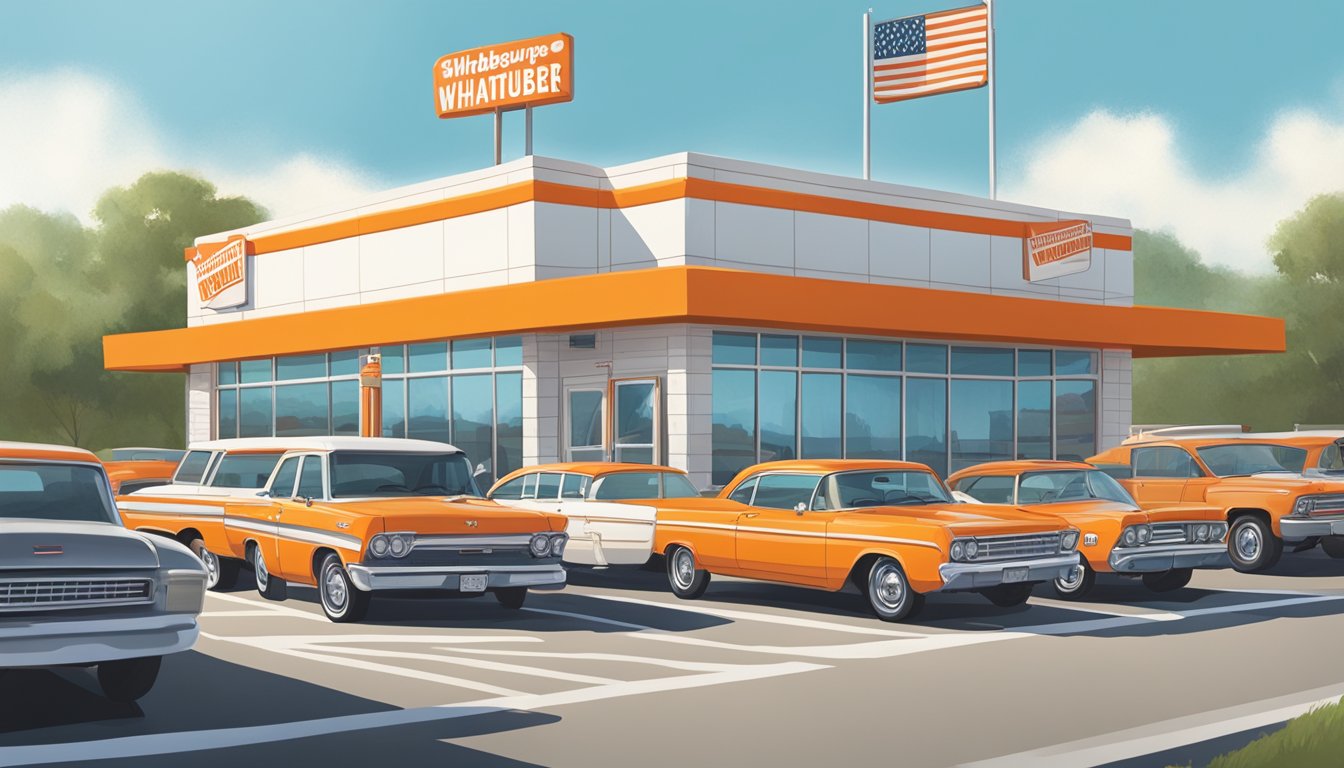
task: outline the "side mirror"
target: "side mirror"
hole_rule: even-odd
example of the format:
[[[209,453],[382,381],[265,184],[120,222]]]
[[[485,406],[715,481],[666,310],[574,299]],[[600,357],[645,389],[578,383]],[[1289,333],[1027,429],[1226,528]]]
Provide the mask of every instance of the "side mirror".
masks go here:
[[[807,509],[807,504],[803,502],[800,502],[795,505],[794,510],[796,514],[800,516],[804,514]]]
[[[271,495],[270,491],[264,489],[257,492],[256,496],[265,498],[269,498]]]
[[[309,496],[304,497],[305,506],[310,507],[313,505],[313,497]]]

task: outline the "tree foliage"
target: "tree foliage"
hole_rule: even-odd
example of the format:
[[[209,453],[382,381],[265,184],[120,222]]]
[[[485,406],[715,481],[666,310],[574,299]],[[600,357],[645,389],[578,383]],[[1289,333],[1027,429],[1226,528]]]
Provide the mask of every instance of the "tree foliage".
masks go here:
[[[95,226],[85,227],[70,214],[49,214],[19,205],[0,212],[0,348],[9,381],[0,402],[0,438],[62,442],[97,449],[119,445],[179,445],[183,444],[184,388],[181,374],[111,373],[103,370],[102,341],[104,334],[183,327],[187,300],[182,254],[197,235],[244,226],[266,218],[263,209],[243,197],[219,197],[211,183],[180,173],[160,172],[146,174],[129,187],[109,189],[94,208]]]

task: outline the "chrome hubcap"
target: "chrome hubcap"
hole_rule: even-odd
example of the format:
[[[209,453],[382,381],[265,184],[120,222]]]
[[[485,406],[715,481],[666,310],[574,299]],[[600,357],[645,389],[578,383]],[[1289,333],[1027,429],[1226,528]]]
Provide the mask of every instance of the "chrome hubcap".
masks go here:
[[[870,590],[877,601],[886,608],[890,610],[896,610],[901,604],[906,593],[905,584],[900,574],[894,566],[889,564],[881,566],[873,575]]]
[[[1239,529],[1236,538],[1236,544],[1239,555],[1245,560],[1253,560],[1258,557],[1261,547],[1259,532],[1254,526],[1247,525]]]
[[[254,556],[254,566],[255,576],[258,586],[263,589],[267,588],[268,578],[268,574],[262,553],[257,549]]]
[[[219,578],[219,563],[217,555],[202,548],[200,555],[207,574],[207,588],[215,586]]]
[[[1077,588],[1082,580],[1083,576],[1083,570],[1082,566],[1077,566],[1069,572],[1068,577],[1057,578],[1056,581],[1061,588],[1067,591]]]
[[[347,590],[345,581],[337,567],[333,566],[328,569],[324,584],[328,604],[334,609],[339,610],[344,608],[347,598]]]
[[[692,555],[687,550],[683,549],[677,553],[674,564],[674,574],[678,587],[685,589],[690,589],[694,576],[694,563]]]

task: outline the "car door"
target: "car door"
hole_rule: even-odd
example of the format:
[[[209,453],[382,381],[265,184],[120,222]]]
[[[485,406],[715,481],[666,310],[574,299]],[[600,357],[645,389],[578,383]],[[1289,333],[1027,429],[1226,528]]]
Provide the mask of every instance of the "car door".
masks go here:
[[[226,506],[226,526],[231,549],[240,557],[246,557],[246,542],[254,542],[261,550],[268,570],[274,570],[280,562],[277,526],[281,513],[280,499],[291,497],[297,479],[300,457],[290,456],[283,459],[276,467],[267,486],[253,496],[230,499]]]
[[[818,474],[765,473],[757,478],[749,509],[738,514],[735,533],[736,559],[740,570],[771,579],[803,584],[821,584],[825,582],[825,533],[832,514],[811,509],[813,496],[821,478]]]
[[[588,482],[578,482],[575,475],[567,475],[561,490],[561,511],[571,520],[571,537],[576,526],[582,536],[594,537],[595,551],[601,550],[603,560],[610,564],[637,564],[646,562],[652,552],[657,514],[656,504],[661,495],[660,473],[655,471],[609,472]]]
[[[295,457],[301,460],[297,481],[286,498],[277,499],[277,539],[278,559],[274,572],[283,579],[309,584],[314,580],[313,554],[322,543],[323,533],[335,533],[336,521],[329,519],[325,505],[317,503],[327,499],[324,457],[316,452]]]
[[[1131,453],[1131,465],[1133,469],[1133,480],[1131,484],[1131,492],[1142,508],[1149,508],[1178,505],[1183,502],[1185,488],[1191,478],[1199,477],[1203,474],[1194,458],[1183,448],[1174,446],[1135,447]]]

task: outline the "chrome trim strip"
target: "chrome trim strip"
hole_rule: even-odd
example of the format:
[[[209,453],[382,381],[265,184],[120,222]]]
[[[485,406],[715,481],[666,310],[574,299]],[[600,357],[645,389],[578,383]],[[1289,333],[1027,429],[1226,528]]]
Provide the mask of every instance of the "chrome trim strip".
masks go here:
[[[423,536],[410,532],[414,538],[412,550],[417,548],[432,549],[473,549],[503,547],[514,547],[527,548],[534,534],[500,535],[481,534],[477,535],[431,535]],[[538,531],[537,533],[553,533]]]
[[[224,515],[225,507],[208,504],[194,505],[175,503],[145,502],[119,502],[117,506],[120,510],[153,514],[178,514],[196,516]]]
[[[1198,568],[1225,567],[1231,565],[1226,545],[1220,542],[1196,544],[1149,545],[1141,547],[1119,547],[1112,549],[1107,561],[1114,572],[1127,573],[1164,571],[1176,568]]]
[[[306,543],[332,546],[361,553],[365,544],[361,538],[306,527],[276,522],[265,522],[231,516],[225,516],[224,521],[226,527],[232,527]]]
[[[798,537],[880,542],[911,545],[931,548],[941,552],[941,547],[935,543],[894,537],[887,537],[863,534],[819,533],[793,531],[782,529],[747,527],[743,528],[736,525],[690,521],[657,521],[656,526],[671,526],[725,530],[736,532],[740,530]]]

